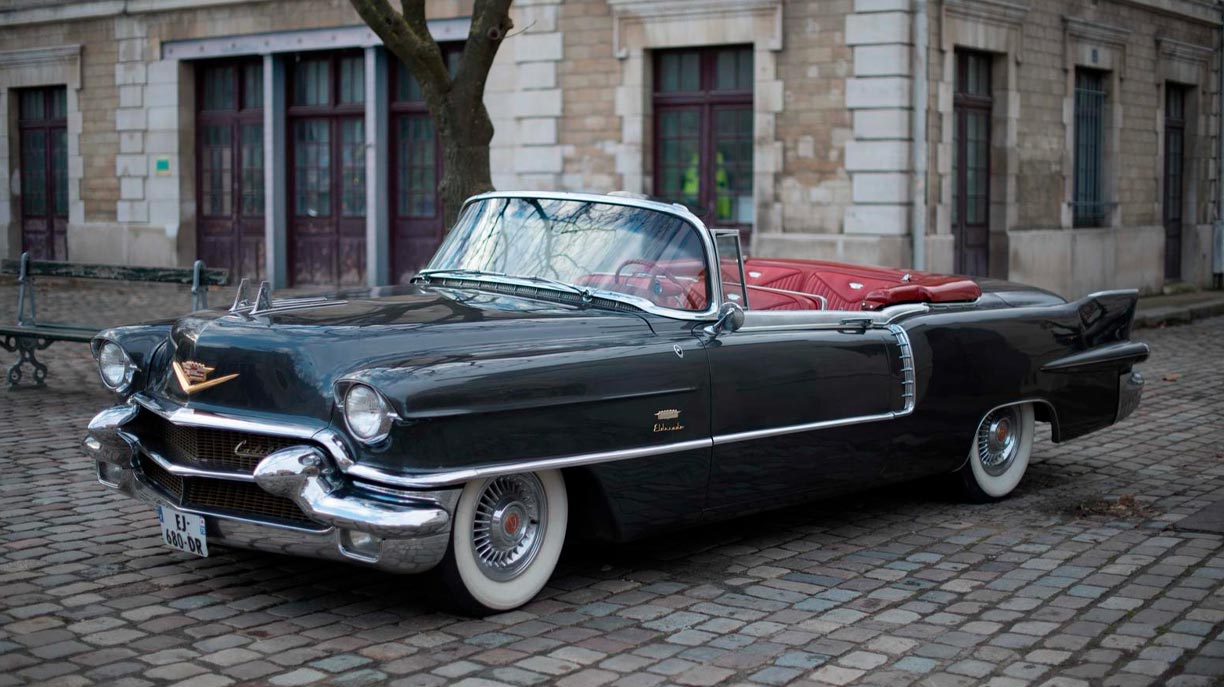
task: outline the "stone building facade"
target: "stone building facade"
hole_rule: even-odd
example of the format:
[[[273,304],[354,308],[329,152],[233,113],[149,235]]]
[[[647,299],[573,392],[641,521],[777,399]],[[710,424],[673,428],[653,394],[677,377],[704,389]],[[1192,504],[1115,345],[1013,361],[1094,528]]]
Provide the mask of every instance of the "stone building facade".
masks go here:
[[[498,189],[621,190],[682,199],[699,206],[710,224],[739,228],[751,253],[958,271],[1031,283],[1073,296],[1104,288],[1135,287],[1152,294],[1177,281],[1202,286],[1210,281],[1212,222],[1218,218],[1220,6],[1197,0],[517,0],[512,31],[490,74],[486,102],[497,127],[491,155]],[[440,173],[435,135],[412,82],[344,0],[5,0],[0,3],[0,197],[0,256],[23,251],[70,261],[185,266],[197,257],[276,284],[394,283],[419,268],[443,233],[435,183]],[[431,29],[448,56],[460,48],[467,31],[467,0],[430,0]]]

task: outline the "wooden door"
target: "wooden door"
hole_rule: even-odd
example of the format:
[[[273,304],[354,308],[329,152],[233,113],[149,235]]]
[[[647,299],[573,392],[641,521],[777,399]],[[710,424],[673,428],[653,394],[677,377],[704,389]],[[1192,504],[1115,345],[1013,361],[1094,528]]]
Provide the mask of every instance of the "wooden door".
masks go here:
[[[956,56],[957,69],[954,102],[954,169],[952,226],[954,237],[955,270],[959,274],[986,277],[989,273],[991,154],[991,121],[993,105],[991,93],[991,55],[979,52],[957,51]]]
[[[1182,276],[1182,243],[1184,200],[1185,119],[1186,88],[1180,85],[1168,84],[1166,90],[1164,158],[1163,209],[1163,223],[1165,231],[1165,280],[1170,281],[1180,280]]]
[[[69,256],[66,238],[68,209],[67,178],[66,105],[66,86],[22,89],[18,95],[18,115],[21,234],[22,251],[28,251],[35,260],[67,260]]]
[[[209,266],[229,269],[232,276],[260,280],[265,278],[265,234],[263,124],[263,79],[262,60],[203,62],[197,68],[197,114],[196,137],[197,181],[197,256]]]
[[[289,254],[292,284],[363,285],[366,273],[366,197],[364,107],[364,57],[359,53],[298,55],[290,82],[289,191],[290,199]]]
[[[393,59],[390,72],[391,147],[390,202],[392,221],[391,247],[392,253],[392,283],[406,282],[432,258],[445,234],[443,203],[438,187],[443,171],[440,140],[419,85],[402,63]],[[446,42],[439,45],[451,76],[456,73],[463,46],[462,42]]]

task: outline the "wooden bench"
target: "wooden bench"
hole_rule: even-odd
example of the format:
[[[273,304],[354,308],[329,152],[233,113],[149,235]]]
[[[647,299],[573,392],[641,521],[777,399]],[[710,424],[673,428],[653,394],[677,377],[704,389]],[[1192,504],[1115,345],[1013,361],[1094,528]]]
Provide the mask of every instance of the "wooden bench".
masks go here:
[[[8,368],[7,379],[10,389],[17,388],[23,377],[23,366],[32,366],[34,383],[38,386],[44,385],[47,367],[36,359],[36,351],[44,350],[57,341],[88,343],[104,327],[93,323],[40,322],[37,318],[35,277],[48,277],[191,285],[193,311],[207,309],[207,290],[209,286],[223,286],[229,283],[229,270],[206,268],[202,260],[197,260],[192,268],[135,267],[31,260],[29,253],[23,253],[20,260],[0,260],[0,275],[18,275],[18,311],[15,325],[0,325],[0,347],[18,354],[18,361]]]

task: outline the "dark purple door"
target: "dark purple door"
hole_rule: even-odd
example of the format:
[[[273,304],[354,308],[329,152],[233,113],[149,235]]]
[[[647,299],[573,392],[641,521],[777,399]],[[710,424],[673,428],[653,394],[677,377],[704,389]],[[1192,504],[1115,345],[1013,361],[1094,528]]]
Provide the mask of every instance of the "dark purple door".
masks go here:
[[[257,280],[265,278],[265,235],[263,121],[263,78],[262,61],[250,60],[200,63],[197,73],[197,256],[210,267],[228,268],[233,276]]]
[[[1183,227],[1186,87],[1169,83],[1166,87],[1164,188],[1163,205],[1163,223],[1165,231],[1165,279],[1171,281],[1181,280],[1182,274],[1182,237]]]
[[[22,251],[29,251],[34,259],[49,260],[68,260],[66,236],[68,208],[67,194],[66,99],[66,87],[47,87],[19,91],[20,185],[21,191],[20,200]]]
[[[438,191],[442,170],[440,140],[418,84],[401,62],[393,61],[391,72],[391,136],[392,140],[390,185],[392,222],[391,248],[392,254],[392,283],[402,282],[410,278],[427,263],[438,247],[445,233],[442,199]],[[453,76],[461,55],[462,43],[445,43],[440,46],[448,66]]]
[[[954,102],[954,138],[952,226],[954,238],[955,268],[958,274],[977,276],[989,275],[991,118],[992,114],[991,79],[992,57],[986,53],[958,51],[956,55],[957,69]]]
[[[364,92],[364,56],[359,53],[310,53],[299,55],[291,70],[289,106],[290,205],[289,246],[292,284],[364,285],[366,272],[366,202]]]

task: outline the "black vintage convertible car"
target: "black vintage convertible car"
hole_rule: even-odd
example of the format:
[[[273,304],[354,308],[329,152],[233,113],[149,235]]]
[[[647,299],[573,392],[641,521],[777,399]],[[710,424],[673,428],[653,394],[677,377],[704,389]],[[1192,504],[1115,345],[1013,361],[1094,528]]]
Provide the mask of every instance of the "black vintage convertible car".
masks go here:
[[[514,608],[534,598],[553,572],[568,531],[612,540],[881,484],[946,473],[975,501],[1003,498],[1018,485],[1030,460],[1037,422],[1049,423],[1054,441],[1074,439],[1122,420],[1138,406],[1143,380],[1131,367],[1148,356],[1146,345],[1128,341],[1137,295],[1133,291],[1102,292],[1071,302],[1042,290],[1005,282],[810,261],[742,258],[736,232],[710,230],[682,206],[617,195],[493,193],[472,198],[432,262],[408,284],[316,298],[277,299],[264,284],[254,295],[243,286],[232,308],[102,332],[93,344],[103,381],[121,401],[92,419],[85,442],[102,483],[155,505],[166,544],[204,556],[216,544],[361,563],[396,573],[432,571],[460,604],[476,613]]]

